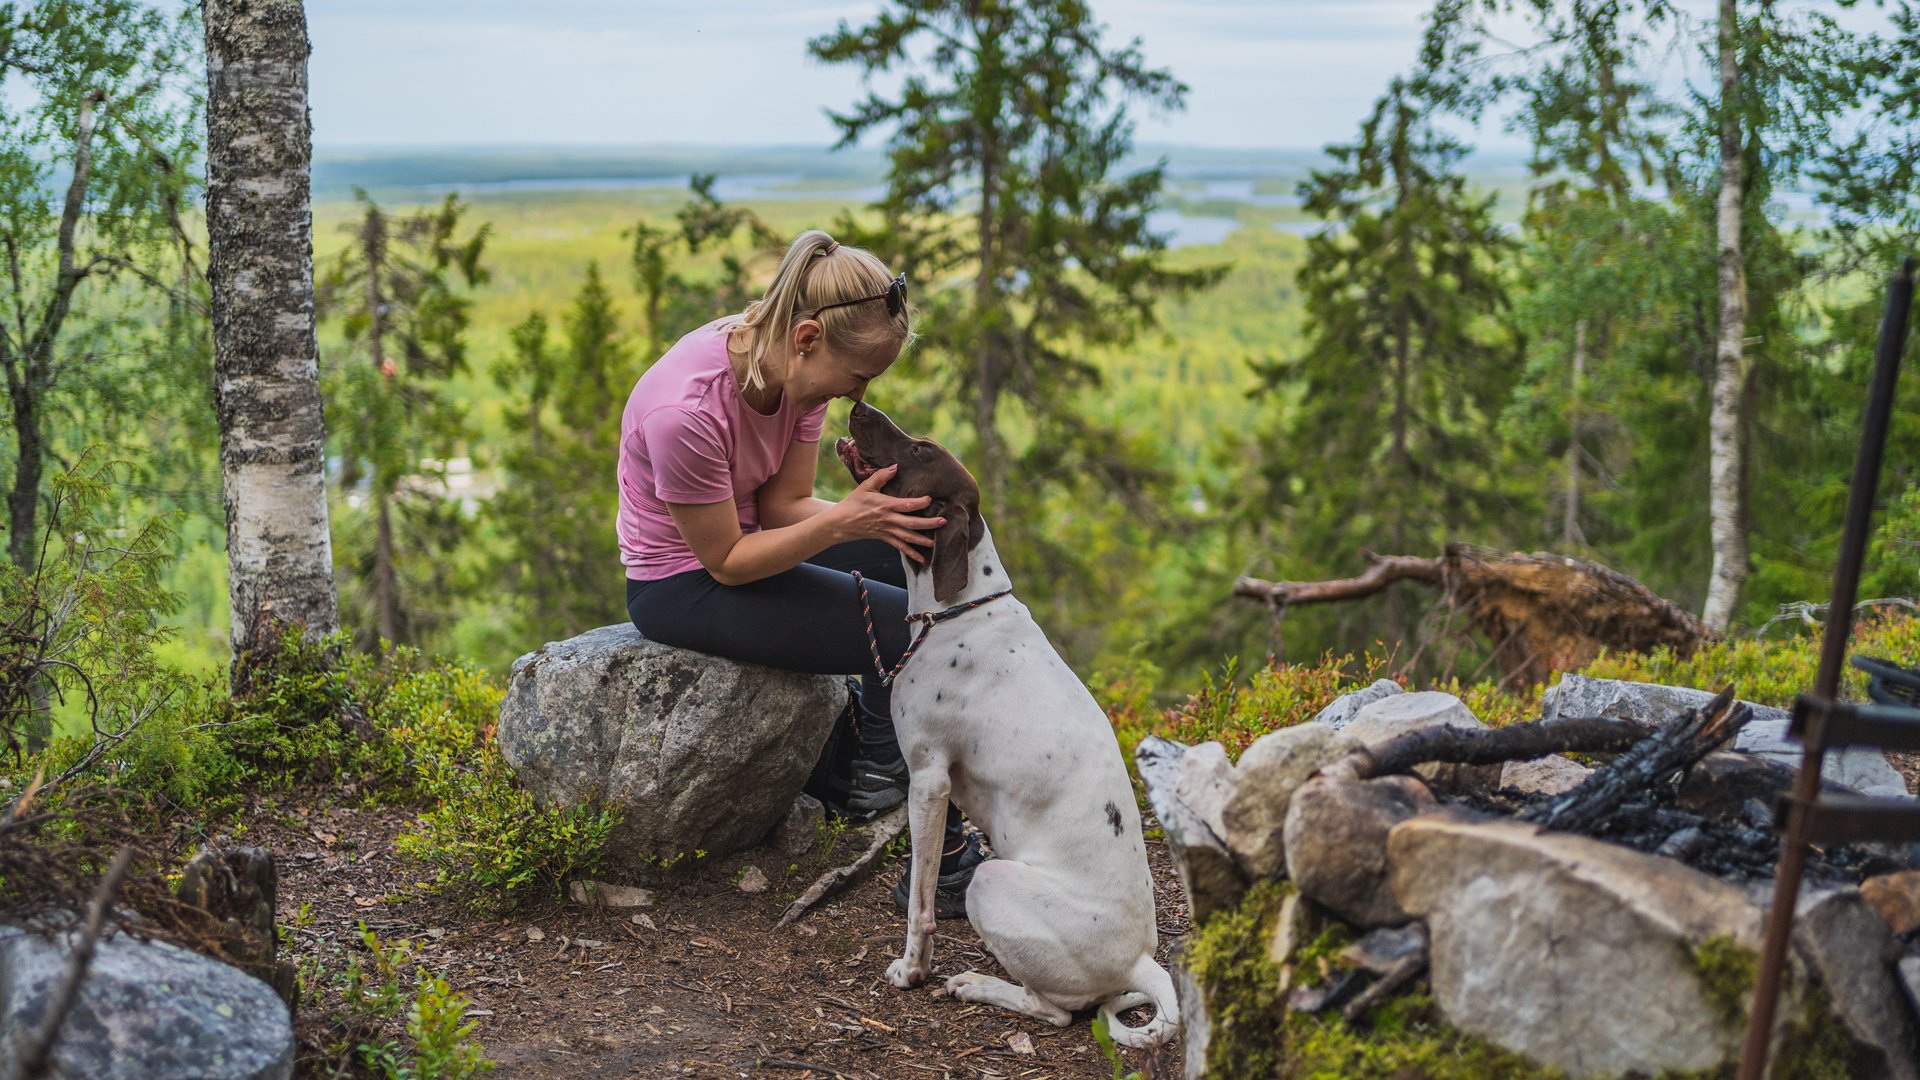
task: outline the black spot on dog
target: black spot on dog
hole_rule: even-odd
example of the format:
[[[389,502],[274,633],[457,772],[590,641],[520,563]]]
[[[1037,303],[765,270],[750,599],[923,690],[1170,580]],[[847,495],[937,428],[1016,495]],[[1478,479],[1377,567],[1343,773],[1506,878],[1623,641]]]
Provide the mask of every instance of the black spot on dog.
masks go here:
[[[957,657],[950,660],[950,668],[954,668],[957,667]]]
[[[936,694],[936,701],[939,701],[943,699],[943,692],[937,691]]]
[[[994,568],[989,565],[983,567],[983,574],[989,576],[994,573]]]
[[[1116,836],[1121,835],[1123,831],[1122,817],[1120,811],[1110,800],[1105,807],[1107,819]]]

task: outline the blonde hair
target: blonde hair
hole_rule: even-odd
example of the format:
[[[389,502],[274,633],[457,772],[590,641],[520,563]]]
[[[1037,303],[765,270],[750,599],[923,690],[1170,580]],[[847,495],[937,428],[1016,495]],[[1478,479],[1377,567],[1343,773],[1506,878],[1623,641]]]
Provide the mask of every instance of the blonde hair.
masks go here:
[[[815,309],[834,303],[884,293],[893,276],[887,265],[869,251],[840,244],[822,230],[808,230],[792,241],[763,297],[748,305],[736,325],[749,331],[745,377],[746,386],[757,390],[765,387],[764,364],[773,343],[787,339],[797,315],[809,315],[821,323],[823,334],[839,348],[862,357],[885,356],[890,360],[913,339],[908,311],[891,317],[883,300],[837,307],[814,315]]]

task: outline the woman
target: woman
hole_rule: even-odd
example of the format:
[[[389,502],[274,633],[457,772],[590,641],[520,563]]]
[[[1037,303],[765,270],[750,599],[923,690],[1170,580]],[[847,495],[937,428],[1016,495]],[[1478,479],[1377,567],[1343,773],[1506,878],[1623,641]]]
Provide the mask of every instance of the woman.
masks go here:
[[[837,504],[813,496],[825,406],[836,397],[862,400],[869,382],[887,370],[912,338],[904,277],[894,277],[880,259],[814,229],[793,241],[765,295],[739,315],[723,317],[682,337],[639,379],[623,414],[618,473],[620,507],[617,525],[630,619],[648,640],[734,659],[816,674],[863,673],[862,691],[854,705],[860,739],[848,809],[875,814],[903,802],[907,773],[893,730],[889,689],[876,676],[853,572],[865,575],[881,660],[891,669],[909,644],[904,573],[898,553],[922,563],[942,518],[916,516],[931,500],[893,498],[881,492],[895,470],[883,468]],[[963,891],[982,855],[950,807],[937,909],[945,916],[964,914]]]

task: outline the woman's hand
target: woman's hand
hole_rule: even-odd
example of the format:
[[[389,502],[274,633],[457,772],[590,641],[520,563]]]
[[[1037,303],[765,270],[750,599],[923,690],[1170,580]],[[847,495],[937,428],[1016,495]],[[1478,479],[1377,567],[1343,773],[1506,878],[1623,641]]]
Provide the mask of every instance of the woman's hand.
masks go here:
[[[842,540],[874,538],[884,541],[918,563],[926,563],[925,549],[934,546],[934,538],[927,533],[944,525],[946,519],[936,516],[915,516],[910,512],[926,509],[932,497],[900,498],[886,495],[880,489],[893,478],[898,465],[891,465],[878,470],[823,516],[831,515]]]

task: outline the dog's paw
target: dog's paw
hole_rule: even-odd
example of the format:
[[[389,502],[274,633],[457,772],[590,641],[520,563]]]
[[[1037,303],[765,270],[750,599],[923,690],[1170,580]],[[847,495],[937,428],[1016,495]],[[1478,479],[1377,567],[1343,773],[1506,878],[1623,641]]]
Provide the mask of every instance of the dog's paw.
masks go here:
[[[929,970],[923,967],[917,968],[910,963],[906,957],[900,957],[891,962],[887,971],[888,979],[893,986],[900,989],[909,989],[922,985],[930,974]]]
[[[959,1000],[971,1000],[968,995],[968,989],[982,982],[987,978],[972,969],[949,977],[945,980],[943,989],[946,994]]]

